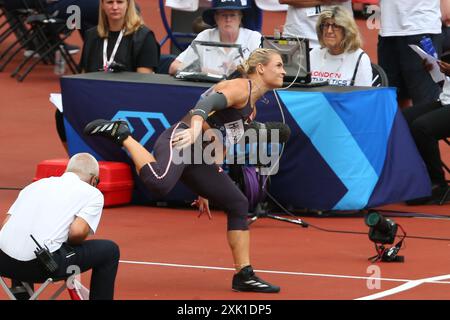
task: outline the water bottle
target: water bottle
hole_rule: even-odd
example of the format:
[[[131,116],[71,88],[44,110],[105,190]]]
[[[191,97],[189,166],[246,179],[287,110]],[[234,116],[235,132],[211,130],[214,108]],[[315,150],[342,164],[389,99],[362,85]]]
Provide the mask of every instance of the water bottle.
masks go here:
[[[425,36],[421,39],[420,43],[423,50],[428,54],[432,56],[437,59],[438,57],[437,53],[435,49],[431,39],[429,37]]]
[[[54,72],[55,74],[60,76],[64,74],[65,72],[65,61],[59,50],[58,49],[55,53],[55,59]]]

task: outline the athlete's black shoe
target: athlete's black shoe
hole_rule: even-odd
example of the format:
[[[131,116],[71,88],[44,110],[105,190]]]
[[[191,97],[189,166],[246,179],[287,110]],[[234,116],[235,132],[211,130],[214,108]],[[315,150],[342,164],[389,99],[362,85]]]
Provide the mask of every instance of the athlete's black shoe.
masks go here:
[[[256,276],[251,265],[245,267],[233,276],[232,284],[232,288],[234,291],[249,292],[273,293],[277,293],[280,291],[280,287],[271,284],[263,280]]]
[[[110,139],[116,143],[122,146],[124,140],[131,134],[128,125],[126,121],[122,121],[120,120],[116,121],[112,121],[101,119],[97,119],[87,124],[84,129],[84,135],[96,135],[103,136]]]

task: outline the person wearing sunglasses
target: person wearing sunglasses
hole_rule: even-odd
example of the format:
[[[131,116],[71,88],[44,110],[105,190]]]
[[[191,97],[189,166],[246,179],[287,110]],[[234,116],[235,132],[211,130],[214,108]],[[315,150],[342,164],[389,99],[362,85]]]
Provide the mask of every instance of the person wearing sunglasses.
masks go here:
[[[315,28],[318,19],[321,12],[328,10],[333,6],[340,6],[348,11],[352,14],[352,0],[279,0],[279,4],[288,4],[288,9],[284,26],[283,33],[283,37],[294,37],[305,38],[309,40],[310,48],[320,47]]]
[[[372,86],[372,70],[370,58],[361,48],[362,42],[358,28],[354,19],[350,13],[341,7],[337,6],[321,13],[317,21],[316,30],[320,45],[320,47],[310,50],[310,58],[312,82],[319,82],[328,81],[329,84],[335,86]]]

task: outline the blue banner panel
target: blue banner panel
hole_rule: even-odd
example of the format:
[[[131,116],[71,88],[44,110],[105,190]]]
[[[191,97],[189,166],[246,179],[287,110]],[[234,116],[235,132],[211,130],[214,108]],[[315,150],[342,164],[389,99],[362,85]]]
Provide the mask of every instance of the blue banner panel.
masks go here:
[[[320,90],[277,90],[277,96],[272,92],[266,93],[266,103],[257,102],[257,121],[286,121],[292,130],[291,138],[285,146],[277,174],[271,177],[270,192],[284,206],[296,209],[304,208],[322,210],[356,210],[428,195],[430,191],[430,180],[403,118],[397,107],[395,90],[391,88],[363,89],[359,88],[339,89],[326,87]],[[61,84],[69,150],[71,154],[82,151],[91,152],[99,159],[132,163],[126,152],[108,140],[97,137],[83,137],[82,130],[87,123],[97,118],[110,119],[123,119],[129,122],[134,137],[150,151],[163,130],[178,121],[194,106],[200,95],[209,85],[177,82],[168,77],[155,76],[147,82],[138,77],[140,81],[129,81],[133,75],[126,74],[127,80],[119,81],[122,75],[104,75],[109,79],[99,79],[99,75],[71,76],[61,78]],[[195,196],[185,188],[177,186],[163,201],[190,201]],[[154,196],[147,191],[136,176],[138,198],[154,201]]]
[[[322,202],[318,202],[315,208],[341,210],[359,209],[412,198],[413,195],[429,193],[429,182],[426,171],[422,166],[420,157],[415,149],[414,143],[411,139],[408,128],[401,124],[402,116],[397,116],[397,105],[395,91],[391,88],[381,88],[377,90],[358,91],[343,93],[297,92],[279,91],[280,97],[300,128],[309,139],[314,147],[348,191],[332,207],[324,207]],[[387,150],[394,141],[399,142],[395,151],[395,160],[402,154],[408,153],[414,160],[412,164],[404,163],[397,161],[393,162],[392,157],[388,157]],[[381,186],[395,188],[404,192],[384,193],[379,190]],[[304,175],[303,181],[312,181],[320,176],[310,170],[310,174]],[[414,180],[416,186],[406,179],[399,179],[404,171],[408,172],[410,179]],[[394,121],[401,123],[395,126],[396,130],[392,131]],[[385,172],[394,174],[387,180]],[[379,176],[383,176],[383,183],[379,183]],[[385,166],[394,171],[384,171]],[[413,172],[411,168],[416,168],[417,172]],[[396,177],[397,170],[400,175]]]
[[[331,209],[349,191],[312,143],[311,140],[299,126],[296,120],[296,112],[291,107],[287,107],[281,99],[280,101],[285,116],[285,120],[291,129],[291,136],[282,155],[278,174],[272,177],[270,190],[277,200],[288,207],[297,208],[322,209]],[[272,104],[267,108],[259,107],[258,120],[265,121],[281,121],[280,110],[278,109],[276,100],[273,94],[267,95]],[[304,94],[299,92],[295,92],[296,96]]]
[[[392,203],[427,196],[431,194],[431,181],[429,177],[424,163],[422,159],[418,154],[416,146],[410,134],[404,134],[409,132],[408,126],[402,114],[398,112],[394,120],[393,126],[390,133],[387,150],[385,163],[377,185],[368,203],[367,207],[376,207],[388,203]]]
[[[324,93],[324,95],[347,128],[353,138],[379,177],[384,163],[388,140],[393,122],[397,111],[396,93],[394,88],[380,88],[379,91],[365,91],[351,92],[344,94],[336,94]]]

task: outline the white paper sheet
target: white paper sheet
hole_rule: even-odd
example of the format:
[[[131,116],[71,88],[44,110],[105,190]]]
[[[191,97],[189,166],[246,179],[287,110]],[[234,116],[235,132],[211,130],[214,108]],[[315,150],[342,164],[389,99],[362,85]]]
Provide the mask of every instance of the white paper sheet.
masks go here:
[[[61,113],[63,112],[63,108],[62,97],[61,93],[51,93],[49,99],[49,100]]]
[[[189,11],[193,12],[197,10],[199,6],[199,0],[166,0],[165,5],[174,9],[184,11]]]
[[[428,54],[424,51],[419,46],[415,45],[409,45],[413,51],[414,50],[422,59],[425,59],[434,66],[430,72],[432,78],[434,82],[439,82],[444,80],[445,79],[445,75],[441,72],[440,73],[440,68],[438,64],[437,63],[438,59],[435,58],[435,57]]]

